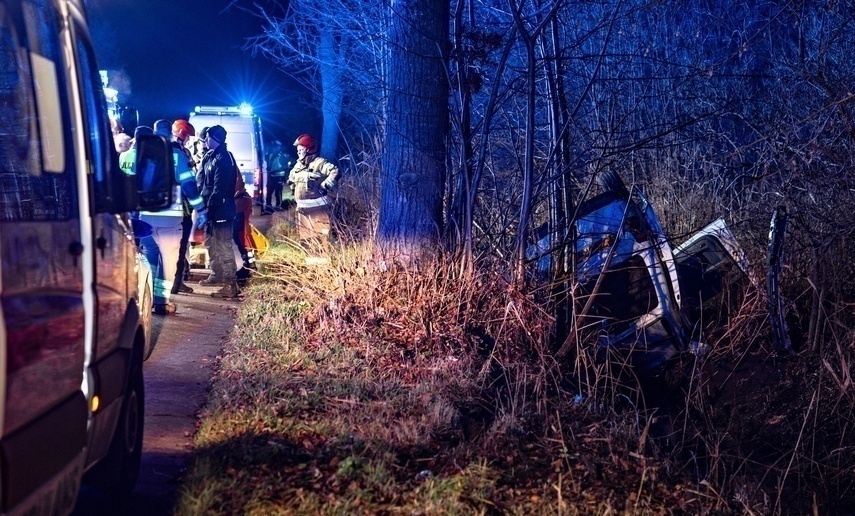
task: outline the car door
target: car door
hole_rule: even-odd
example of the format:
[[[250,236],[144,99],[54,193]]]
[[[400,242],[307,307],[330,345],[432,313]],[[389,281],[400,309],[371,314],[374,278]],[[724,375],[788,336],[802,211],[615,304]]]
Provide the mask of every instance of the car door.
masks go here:
[[[674,250],[673,255],[677,270],[682,296],[681,308],[686,318],[695,328],[696,333],[703,324],[717,322],[724,316],[727,309],[736,301],[746,283],[758,284],[751,274],[747,258],[723,218],[719,218],[695,234]]]
[[[86,150],[87,166],[92,185],[93,203],[96,213],[93,217],[96,301],[97,305],[95,349],[93,360],[98,361],[113,352],[119,345],[119,337],[128,304],[128,290],[131,283],[130,273],[133,269],[132,232],[128,219],[106,212],[112,201],[111,195],[117,188],[110,184],[118,165],[118,158],[114,149],[106,113],[106,106],[92,45],[84,35],[84,31],[79,28],[75,33],[75,39],[85,120],[88,146]],[[108,403],[113,400],[101,400]]]

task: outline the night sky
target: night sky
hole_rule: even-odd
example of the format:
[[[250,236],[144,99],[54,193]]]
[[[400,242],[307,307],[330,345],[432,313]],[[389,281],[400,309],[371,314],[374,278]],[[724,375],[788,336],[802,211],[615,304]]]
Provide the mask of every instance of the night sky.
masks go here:
[[[261,19],[235,8],[227,8],[230,0],[88,0],[88,5],[91,30],[101,69],[125,71],[128,81],[117,81],[120,92],[129,90],[128,103],[138,107],[141,124],[150,125],[158,118],[186,118],[195,105],[237,105],[244,101],[251,103],[262,118],[266,136],[286,140],[302,133],[319,131],[319,115],[307,106],[308,94],[265,57],[243,48],[247,38],[261,33]]]

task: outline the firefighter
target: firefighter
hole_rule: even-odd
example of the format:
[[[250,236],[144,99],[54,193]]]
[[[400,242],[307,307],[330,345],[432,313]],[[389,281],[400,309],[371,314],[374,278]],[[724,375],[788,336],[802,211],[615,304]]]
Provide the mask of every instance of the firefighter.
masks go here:
[[[285,208],[290,199],[283,197],[283,186],[291,164],[286,154],[282,152],[282,146],[280,140],[273,140],[271,143],[271,148],[267,158],[267,162],[269,183],[267,188],[266,201],[267,206],[272,209],[281,208]]]
[[[189,139],[196,134],[193,126],[185,120],[179,119],[174,122],[171,129],[173,137],[172,145],[175,162],[176,181],[181,185],[182,219],[181,224],[182,230],[175,276],[171,290],[171,294],[186,293],[192,293],[193,289],[184,283],[185,271],[189,266],[187,255],[189,240],[193,229],[192,210],[196,211],[199,224],[203,226],[206,219],[207,211],[197,188],[195,174],[193,168],[195,164],[188,148]]]
[[[298,231],[301,239],[305,240],[322,238],[328,238],[330,231],[330,201],[327,195],[335,186],[339,173],[338,167],[325,159],[318,156],[318,143],[311,135],[305,134],[297,138],[294,144],[297,150],[297,160],[289,174],[288,183],[294,195],[296,206]]]

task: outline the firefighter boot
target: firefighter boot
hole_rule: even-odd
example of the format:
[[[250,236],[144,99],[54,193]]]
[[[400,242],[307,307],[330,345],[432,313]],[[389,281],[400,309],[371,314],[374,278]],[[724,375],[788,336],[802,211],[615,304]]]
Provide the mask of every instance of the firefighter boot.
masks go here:
[[[212,297],[224,299],[235,298],[238,296],[239,292],[238,287],[236,281],[232,280],[234,281],[226,282],[220,290],[215,292],[211,294]]]
[[[175,282],[171,290],[171,294],[190,294],[194,292],[194,290],[183,282]]]

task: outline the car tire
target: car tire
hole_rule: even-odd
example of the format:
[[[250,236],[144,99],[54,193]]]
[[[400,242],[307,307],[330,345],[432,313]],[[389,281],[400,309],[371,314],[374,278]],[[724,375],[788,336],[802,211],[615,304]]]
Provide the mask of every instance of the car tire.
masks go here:
[[[629,198],[629,192],[625,184],[619,175],[615,172],[611,170],[607,170],[599,173],[596,180],[599,187],[605,192],[612,192],[620,198],[625,199]]]

